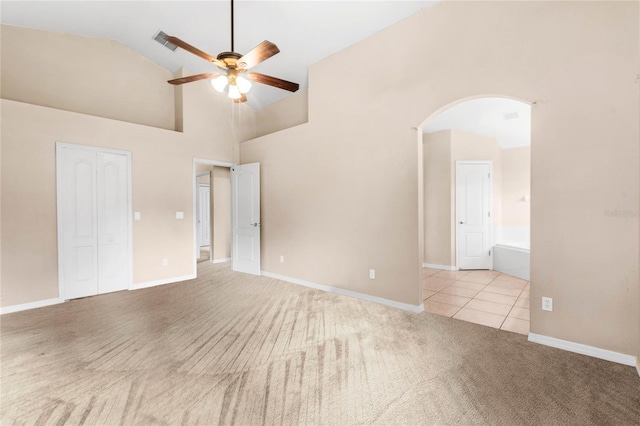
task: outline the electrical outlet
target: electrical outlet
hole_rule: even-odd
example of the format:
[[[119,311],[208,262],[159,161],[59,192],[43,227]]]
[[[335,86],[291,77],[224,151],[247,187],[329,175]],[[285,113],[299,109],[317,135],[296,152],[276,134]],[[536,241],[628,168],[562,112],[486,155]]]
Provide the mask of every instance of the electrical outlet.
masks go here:
[[[282,254],[280,257],[280,263],[284,263],[284,257]]]
[[[553,299],[549,297],[542,297],[542,310],[547,311],[552,311],[553,309]]]
[[[371,279],[375,279],[375,271],[374,269],[370,269],[369,274],[369,278]]]
[[[168,260],[167,258],[163,258],[162,261],[162,265],[164,266],[168,266]]]

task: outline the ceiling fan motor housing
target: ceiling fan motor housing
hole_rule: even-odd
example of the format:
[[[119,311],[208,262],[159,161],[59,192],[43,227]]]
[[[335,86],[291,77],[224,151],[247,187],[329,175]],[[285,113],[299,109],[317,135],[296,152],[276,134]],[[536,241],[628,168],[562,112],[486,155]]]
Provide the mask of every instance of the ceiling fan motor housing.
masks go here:
[[[217,57],[217,59],[225,63],[228,68],[233,68],[233,69],[237,68],[238,62],[238,61],[242,56],[241,54],[234,52],[221,52]]]

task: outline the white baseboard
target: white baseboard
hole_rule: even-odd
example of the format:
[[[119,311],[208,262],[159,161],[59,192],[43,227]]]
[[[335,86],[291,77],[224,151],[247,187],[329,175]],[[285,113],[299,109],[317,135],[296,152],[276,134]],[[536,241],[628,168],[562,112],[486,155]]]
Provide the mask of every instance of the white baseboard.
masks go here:
[[[424,311],[424,304],[412,305],[378,297],[348,290],[321,284],[311,282],[285,276],[264,271],[260,271],[262,275],[268,277],[295,284],[319,290],[338,294],[376,303],[395,308],[415,313],[420,313]]]
[[[232,261],[231,260],[230,256],[229,258],[225,258],[213,259],[212,262],[213,263],[215,264],[228,262]]]
[[[568,341],[538,334],[533,333],[529,333],[528,340],[532,342],[560,349],[597,358],[618,363],[623,365],[634,366],[640,371],[636,357],[631,355],[624,354],[608,350]]]
[[[640,357],[636,357],[636,369],[638,373],[639,377],[640,375]]]
[[[190,275],[180,276],[159,280],[140,283],[133,284],[129,290],[135,290],[157,286],[161,285],[174,283],[193,279],[197,278],[196,274],[192,274]]]
[[[456,271],[459,269],[455,266],[439,265],[435,264],[423,263],[423,267],[426,268],[437,269],[449,271]]]
[[[0,308],[0,315],[2,315],[21,311],[39,308],[58,304],[66,302],[65,300],[58,298],[52,298],[54,299],[49,299],[17,305],[13,305]]]

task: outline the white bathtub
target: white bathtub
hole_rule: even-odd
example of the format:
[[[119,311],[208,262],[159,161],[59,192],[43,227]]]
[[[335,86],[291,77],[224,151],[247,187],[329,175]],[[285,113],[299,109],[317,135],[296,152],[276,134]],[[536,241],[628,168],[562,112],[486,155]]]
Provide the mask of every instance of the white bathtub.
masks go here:
[[[502,243],[497,243],[494,247],[494,261],[493,266],[494,270],[529,281],[530,277],[530,246],[529,242],[506,242]]]

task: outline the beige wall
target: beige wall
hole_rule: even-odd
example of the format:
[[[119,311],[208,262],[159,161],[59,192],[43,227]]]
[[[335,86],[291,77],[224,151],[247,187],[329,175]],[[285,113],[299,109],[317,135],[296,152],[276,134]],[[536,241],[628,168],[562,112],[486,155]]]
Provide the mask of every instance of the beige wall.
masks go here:
[[[530,146],[516,148],[502,149],[502,226],[515,227],[526,227],[530,226],[530,198],[524,197],[530,197],[531,187],[531,169],[530,165],[531,155],[531,150]]]
[[[456,161],[492,161],[492,233],[501,225],[502,193],[502,150],[496,138],[455,130],[448,130],[424,135],[424,193],[425,207],[424,211],[425,239],[424,262],[432,265],[449,266],[456,266]]]
[[[267,271],[413,304],[420,304],[420,257],[418,174],[416,127],[441,108],[465,98],[486,95],[506,95],[534,103],[532,110],[532,254],[531,263],[532,301],[544,296],[554,297],[554,312],[543,312],[532,302],[531,332],[629,354],[638,353],[638,219],[608,219],[602,212],[620,205],[639,208],[639,107],[637,74],[639,68],[637,2],[444,2],[437,4],[310,67],[309,123],[241,144],[242,162],[262,161],[263,230],[262,265]],[[343,71],[378,61],[383,51],[402,58],[402,66],[394,67],[391,79],[388,67],[372,67],[354,79],[345,80]],[[376,280],[368,280],[368,268],[378,268]],[[284,264],[277,261],[280,253],[289,256]]]
[[[1,97],[5,99],[108,118],[167,129],[175,129],[174,89],[166,81],[173,78],[173,74],[115,41],[19,27],[2,24],[2,73],[1,78],[2,86]]]
[[[272,104],[256,111],[256,136],[261,136],[272,133],[308,122],[308,95],[306,90],[301,90],[273,104]]]
[[[223,167],[213,167],[213,230],[214,234],[213,255],[213,259],[226,259],[231,257],[231,192],[230,169]]]
[[[451,220],[455,213],[452,209],[455,205],[452,189],[451,131],[448,130],[424,135],[424,228],[425,232],[424,263],[435,265],[454,266],[456,262],[455,253],[455,231]]]
[[[3,99],[1,105],[1,135],[2,245],[0,301],[3,307],[58,297],[56,220],[55,141],[125,150],[132,152],[133,210],[141,212],[142,220],[133,222],[133,283],[143,283],[186,276],[194,273],[193,228],[193,158],[232,162],[238,154],[237,141],[253,130],[253,110],[243,105],[243,127],[241,131],[232,126],[230,100],[216,93],[206,81],[183,86],[181,102],[184,110],[184,133],[121,121],[84,114]],[[59,40],[62,52],[70,49],[65,43],[88,50],[101,47],[102,41],[91,38],[68,36]],[[126,69],[132,74],[146,74],[147,64],[138,67],[138,61],[131,61],[128,51],[112,60],[120,64],[127,63]],[[7,39],[3,30],[2,48],[20,52],[20,39]],[[100,84],[107,87],[118,84],[119,74],[101,77]],[[128,96],[133,99],[146,96],[146,89],[139,92],[133,90]],[[164,78],[156,80],[157,91],[162,91],[167,84]],[[2,74],[13,66],[13,62],[2,60]],[[185,212],[185,220],[175,220],[175,211]],[[169,266],[162,267],[162,258],[169,258]],[[87,76],[84,83],[94,82],[94,76]],[[25,51],[24,55],[38,55],[38,51]],[[47,79],[47,73],[43,73],[38,79]],[[115,114],[118,106],[106,112]],[[3,81],[3,91],[10,84]],[[173,105],[173,98],[166,100]],[[100,103],[100,97],[92,101]]]

